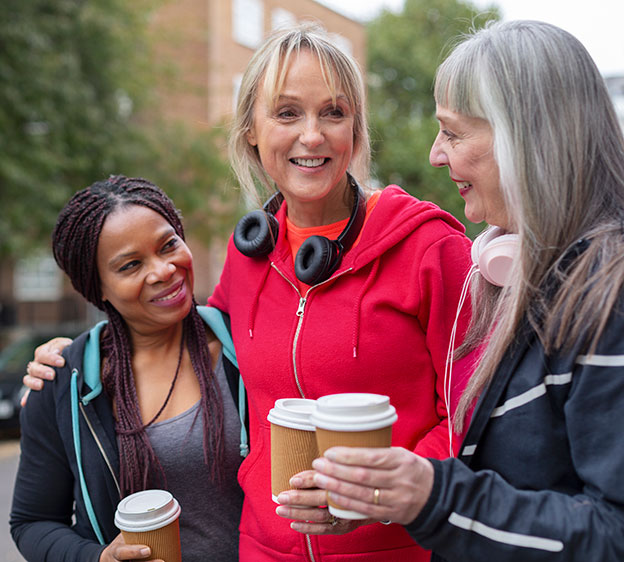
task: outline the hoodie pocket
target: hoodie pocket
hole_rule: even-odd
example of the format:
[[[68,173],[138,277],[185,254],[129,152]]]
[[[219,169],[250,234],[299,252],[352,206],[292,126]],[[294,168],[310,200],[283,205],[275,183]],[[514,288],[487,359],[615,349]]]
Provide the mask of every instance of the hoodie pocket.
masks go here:
[[[252,477],[256,467],[263,457],[270,458],[270,450],[265,450],[270,444],[270,425],[266,424],[260,424],[256,437],[253,443],[250,440],[250,454],[242,461],[238,474],[238,482],[245,493],[247,493],[246,486],[251,478],[252,484],[256,479]]]

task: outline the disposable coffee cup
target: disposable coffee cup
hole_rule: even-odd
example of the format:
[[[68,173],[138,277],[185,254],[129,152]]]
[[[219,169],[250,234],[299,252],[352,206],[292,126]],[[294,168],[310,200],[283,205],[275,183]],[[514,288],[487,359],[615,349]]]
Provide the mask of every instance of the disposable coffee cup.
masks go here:
[[[317,400],[315,410],[312,414],[310,419],[316,428],[316,437],[319,453],[322,457],[326,450],[334,446],[367,447],[390,447],[392,438],[392,425],[397,419],[396,409],[389,403],[389,397],[383,395],[364,393],[347,393],[329,395],[321,397]],[[345,509],[331,500],[329,494],[328,499],[329,512],[338,517],[346,519],[365,519],[369,516]]]
[[[137,544],[146,545],[151,548],[151,558],[164,560],[166,562],[181,562],[181,549],[179,527],[180,506],[171,493],[163,490],[153,489],[138,492],[128,496],[119,502],[114,519],[115,524],[120,530],[127,544]]]
[[[291,477],[302,471],[312,469],[312,462],[318,455],[314,425],[310,423],[310,415],[314,411],[315,401],[310,399],[286,398],[277,400],[267,416],[271,431],[271,490],[273,502],[279,503],[276,497],[282,492],[292,488],[289,483]]]

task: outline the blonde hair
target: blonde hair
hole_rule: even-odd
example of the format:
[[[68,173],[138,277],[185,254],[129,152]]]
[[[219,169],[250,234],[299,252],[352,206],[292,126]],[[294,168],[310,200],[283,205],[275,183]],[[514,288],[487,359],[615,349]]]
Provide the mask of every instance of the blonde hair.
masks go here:
[[[513,285],[502,290],[492,287],[479,274],[472,283],[473,322],[458,357],[487,340],[484,354],[461,400],[456,416],[456,427],[462,428],[464,417],[477,396],[487,386],[526,318],[547,352],[580,345],[593,350],[624,283],[624,139],[603,79],[584,46],[570,34],[552,25],[531,20],[489,24],[460,43],[437,71],[434,95],[438,104],[459,113],[488,120],[494,135],[493,148],[500,175],[500,184],[507,210],[520,239],[520,255],[514,266]],[[586,239],[585,249],[575,243],[580,239]]]
[[[229,147],[231,165],[246,196],[252,200],[257,198],[255,179],[268,193],[275,190],[274,183],[261,164],[257,149],[248,142],[247,137],[253,126],[254,105],[260,95],[266,95],[268,99],[276,100],[283,86],[293,53],[297,54],[302,49],[308,50],[318,58],[323,76],[334,102],[340,92],[344,93],[354,113],[354,151],[349,167],[350,173],[361,182],[368,180],[370,160],[370,145],[366,113],[365,90],[361,72],[355,60],[330,41],[324,29],[317,24],[308,22],[273,32],[257,50],[248,64],[241,83],[235,117],[230,136]]]

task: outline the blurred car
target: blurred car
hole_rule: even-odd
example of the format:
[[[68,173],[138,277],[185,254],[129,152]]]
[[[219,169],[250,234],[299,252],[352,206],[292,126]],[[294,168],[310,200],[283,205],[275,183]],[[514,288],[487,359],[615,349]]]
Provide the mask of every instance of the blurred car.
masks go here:
[[[73,338],[82,332],[84,328],[74,326],[67,328],[59,326],[55,328],[42,330],[33,330],[19,337],[13,342],[0,351],[0,431],[14,431],[19,429],[19,413],[21,408],[20,403],[22,397],[26,390],[22,382],[23,377],[26,373],[27,364],[33,357],[35,348],[55,336],[62,335]]]

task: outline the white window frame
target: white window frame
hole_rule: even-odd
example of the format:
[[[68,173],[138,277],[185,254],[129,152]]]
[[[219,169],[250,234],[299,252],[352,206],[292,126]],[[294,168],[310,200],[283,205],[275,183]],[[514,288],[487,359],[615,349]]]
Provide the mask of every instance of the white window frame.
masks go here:
[[[51,254],[47,253],[42,254],[18,260],[13,271],[13,291],[15,300],[21,302],[39,302],[56,301],[62,298],[62,273]]]
[[[232,112],[236,115],[236,110],[243,74],[241,73],[236,73],[232,78]]]
[[[234,41],[246,47],[253,49],[257,48],[263,40],[264,34],[264,8],[262,0],[232,0],[232,33]]]
[[[286,27],[294,25],[297,23],[297,19],[295,15],[291,12],[283,8],[279,7],[273,9],[271,13],[271,29],[274,30],[278,29],[282,27]]]

